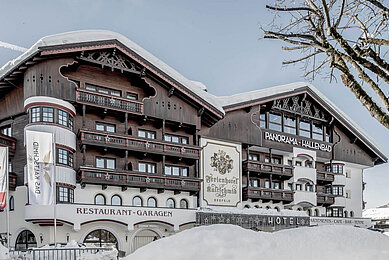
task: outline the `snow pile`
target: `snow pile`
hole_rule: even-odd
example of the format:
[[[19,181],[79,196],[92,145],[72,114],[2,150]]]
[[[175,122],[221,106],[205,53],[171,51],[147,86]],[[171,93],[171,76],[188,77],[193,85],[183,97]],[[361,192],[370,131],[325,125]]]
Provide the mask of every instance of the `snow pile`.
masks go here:
[[[389,237],[377,232],[346,226],[332,226],[308,227],[285,230],[271,233],[253,231],[232,225],[214,225],[210,226],[203,226],[184,231],[173,236],[161,239],[143,247],[125,258],[125,260],[144,260],[153,259],[157,256],[164,256],[170,260],[227,259],[232,260],[251,259],[264,259],[268,260],[277,259],[366,259],[389,259]]]
[[[362,215],[366,218],[370,218],[373,220],[380,220],[389,219],[389,208],[371,208],[363,211]]]
[[[223,213],[236,214],[257,215],[278,216],[291,216],[302,217],[306,217],[308,216],[306,212],[302,211],[290,210],[282,210],[278,211],[275,209],[253,208],[245,208],[241,209],[235,208],[230,208],[220,207],[216,209],[206,208],[200,208],[196,211],[198,212],[211,213]]]
[[[4,260],[9,259],[9,253],[8,248],[4,247],[0,242],[0,260]]]
[[[110,251],[106,251],[95,253],[97,254],[87,253],[83,253],[82,255],[77,257],[77,260],[116,260],[118,255],[118,251],[115,249],[114,249]]]

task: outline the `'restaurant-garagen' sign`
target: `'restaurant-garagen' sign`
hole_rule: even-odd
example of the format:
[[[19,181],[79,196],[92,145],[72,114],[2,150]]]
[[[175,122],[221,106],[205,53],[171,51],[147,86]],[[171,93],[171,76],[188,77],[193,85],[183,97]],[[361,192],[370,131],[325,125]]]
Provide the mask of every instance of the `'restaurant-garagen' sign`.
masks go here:
[[[212,139],[202,138],[201,141],[202,150],[201,159],[201,166],[203,181],[203,187],[202,191],[203,201],[210,206],[229,206],[236,207],[241,201],[241,175],[242,177],[241,168],[241,145],[236,143],[226,142]]]

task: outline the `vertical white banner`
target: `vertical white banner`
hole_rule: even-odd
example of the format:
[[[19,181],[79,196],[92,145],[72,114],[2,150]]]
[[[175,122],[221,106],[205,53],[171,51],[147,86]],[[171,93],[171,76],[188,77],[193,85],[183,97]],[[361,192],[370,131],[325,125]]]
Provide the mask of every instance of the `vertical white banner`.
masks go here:
[[[53,164],[54,162],[53,157],[54,153],[53,148],[53,135],[50,133],[39,132],[26,130],[26,142],[27,164],[28,181],[29,199],[29,204],[36,205],[54,205],[54,194],[53,190],[54,182],[54,175],[53,177],[54,168]]]
[[[7,188],[7,180],[8,180],[7,176],[8,172],[7,168],[8,166],[8,149],[5,147],[0,147],[0,209],[2,209],[6,207],[7,199],[6,200],[6,195],[8,191]]]

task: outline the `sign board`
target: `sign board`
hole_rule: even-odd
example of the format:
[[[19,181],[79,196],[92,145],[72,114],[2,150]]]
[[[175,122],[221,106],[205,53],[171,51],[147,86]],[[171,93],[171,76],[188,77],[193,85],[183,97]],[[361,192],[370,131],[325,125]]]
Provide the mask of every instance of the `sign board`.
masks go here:
[[[344,218],[324,217],[310,217],[310,224],[311,226],[320,225],[347,225],[360,227],[367,228],[372,226],[371,219],[367,218]]]
[[[242,200],[242,153],[241,144],[234,143],[211,139],[205,138],[201,138],[201,145],[202,149],[201,158],[201,171],[203,180],[202,185],[202,198],[206,205],[211,206],[236,207]]]

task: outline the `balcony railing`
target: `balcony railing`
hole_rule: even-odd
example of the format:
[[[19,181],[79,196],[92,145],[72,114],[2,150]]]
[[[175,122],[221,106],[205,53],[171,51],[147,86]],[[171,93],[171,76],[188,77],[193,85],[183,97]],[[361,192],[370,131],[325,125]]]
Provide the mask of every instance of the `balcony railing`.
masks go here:
[[[85,130],[80,130],[80,137],[82,143],[98,145],[107,146],[107,145],[119,148],[138,151],[143,152],[147,152],[163,154],[175,156],[186,157],[195,159],[199,159],[200,155],[200,147],[180,144],[174,144],[162,141],[158,141],[154,139],[144,139],[121,135],[109,133],[95,131]]]
[[[243,191],[244,195],[245,195],[250,199],[255,199],[270,200],[279,201],[292,202],[293,200],[293,193],[292,191],[271,189],[258,187],[245,187]]]
[[[9,148],[9,152],[12,153],[14,153],[16,149],[16,139],[2,134],[0,134],[0,146],[4,146]]]
[[[317,193],[317,203],[318,205],[321,204],[331,205],[332,204],[335,202],[334,195],[330,194]]]
[[[81,184],[92,184],[111,185],[124,187],[147,188],[162,189],[180,191],[186,191],[194,193],[199,192],[200,188],[201,180],[199,179],[187,177],[180,177],[161,175],[154,175],[132,171],[114,171],[103,169],[84,167],[80,167],[78,178]]]
[[[293,175],[293,167],[285,165],[274,164],[261,162],[249,160],[250,161],[245,161],[243,164],[244,169],[255,172],[262,172],[275,174],[288,177],[292,177]]]
[[[317,171],[317,180],[329,182],[333,182],[334,180],[334,173],[329,172]]]
[[[143,102],[135,101],[119,97],[112,96],[83,89],[77,89],[77,102],[94,106],[107,108],[110,109],[126,112],[137,114],[143,114]]]

